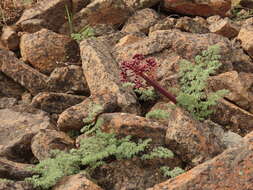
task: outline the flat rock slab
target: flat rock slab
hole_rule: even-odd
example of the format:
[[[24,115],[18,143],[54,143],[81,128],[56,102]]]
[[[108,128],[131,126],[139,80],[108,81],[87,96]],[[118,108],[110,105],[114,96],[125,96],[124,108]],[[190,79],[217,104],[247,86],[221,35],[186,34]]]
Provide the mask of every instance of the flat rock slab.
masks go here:
[[[40,109],[49,113],[61,113],[68,108],[82,102],[86,97],[85,96],[81,96],[68,94],[63,93],[43,92],[41,93],[40,93],[33,98],[31,105],[36,108]]]
[[[34,166],[29,164],[17,163],[0,157],[0,178],[5,178],[15,180],[23,180],[27,177],[31,177],[33,174],[33,173],[26,168],[31,167]],[[1,180],[0,182],[1,184]]]
[[[23,86],[34,95],[46,89],[46,83],[47,77],[23,62],[17,58],[16,58],[14,53],[10,51],[2,50],[0,50],[0,70],[5,74],[11,78],[16,82]]]
[[[252,160],[253,154],[253,133],[249,133],[244,139],[244,142],[238,147],[229,149],[225,151],[221,154],[211,160],[208,161],[177,177],[169,180],[163,183],[155,185],[153,188],[147,190],[204,190],[225,190],[223,189],[232,190],[247,190],[253,189],[253,185],[252,181],[253,177],[253,164]]]
[[[31,140],[34,135],[39,132],[40,129],[45,129],[54,127],[50,120],[50,119],[46,113],[42,111],[26,105],[19,105],[11,108],[1,109],[0,110],[0,155],[15,160],[26,161],[32,157],[30,143],[31,145]]]
[[[200,0],[202,1],[196,0],[190,0],[192,1],[184,0],[165,0],[164,3],[164,8],[169,11],[171,11],[182,14],[198,16],[207,16],[218,15],[225,16],[226,12],[231,9],[231,1],[229,0]]]
[[[19,181],[15,182],[15,181],[4,180],[0,180],[0,190],[8,190],[6,189],[11,190],[37,190],[31,185],[33,184],[30,184],[24,181]]]
[[[118,134],[124,135],[131,135],[131,136],[145,139],[148,138],[152,139],[152,143],[155,143],[163,145],[165,144],[165,138],[167,127],[157,122],[152,121],[143,117],[137,116],[133,114],[121,113],[106,113],[99,116],[99,119],[102,119],[103,121],[101,128],[102,131],[110,133],[111,132]]]

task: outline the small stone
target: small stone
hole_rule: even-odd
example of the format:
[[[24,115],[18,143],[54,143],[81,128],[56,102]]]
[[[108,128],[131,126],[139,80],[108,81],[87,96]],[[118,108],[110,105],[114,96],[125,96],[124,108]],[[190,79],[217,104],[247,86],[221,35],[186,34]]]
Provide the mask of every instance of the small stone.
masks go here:
[[[253,25],[245,25],[247,26],[242,27],[237,37],[241,42],[242,48],[248,53],[251,58],[253,58]]]
[[[6,47],[11,50],[15,50],[18,49],[19,45],[19,38],[18,34],[13,27],[8,26],[4,26],[2,30],[2,32],[1,39],[5,47]]]

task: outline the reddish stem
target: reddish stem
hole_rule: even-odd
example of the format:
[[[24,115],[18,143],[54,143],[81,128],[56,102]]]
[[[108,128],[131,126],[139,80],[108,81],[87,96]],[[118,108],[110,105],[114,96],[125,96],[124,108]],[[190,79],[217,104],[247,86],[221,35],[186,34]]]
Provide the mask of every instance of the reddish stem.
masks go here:
[[[140,77],[141,76],[144,79],[157,90],[162,94],[165,96],[171,101],[175,104],[177,103],[176,97],[170,93],[162,87],[161,88],[160,84],[153,80],[152,80],[147,76],[143,73],[138,73]]]

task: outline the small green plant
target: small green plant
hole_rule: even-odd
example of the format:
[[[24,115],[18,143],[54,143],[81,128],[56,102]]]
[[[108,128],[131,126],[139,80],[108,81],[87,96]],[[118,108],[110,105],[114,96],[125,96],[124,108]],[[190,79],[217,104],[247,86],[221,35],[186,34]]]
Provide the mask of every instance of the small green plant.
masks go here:
[[[147,159],[160,158],[172,158],[174,157],[174,153],[170,150],[166,148],[162,147],[158,147],[154,149],[148,154],[144,154],[142,157],[142,159],[147,160]]]
[[[232,19],[236,21],[244,20],[249,18],[253,17],[253,9],[247,8],[240,5],[236,5],[238,6],[234,6],[231,10]]]
[[[220,57],[219,52],[219,46],[215,45],[209,47],[208,50],[203,51],[202,54],[195,57],[195,63],[193,64],[186,60],[181,61],[179,74],[180,76],[180,82],[181,88],[179,93],[177,97],[178,104],[182,107],[189,111],[195,119],[202,120],[206,119],[213,111],[210,107],[216,105],[218,100],[226,95],[229,92],[226,90],[221,90],[211,93],[207,93],[206,88],[207,84],[207,80],[212,73],[213,75],[221,65],[219,61]]]
[[[94,37],[95,33],[94,29],[93,28],[89,26],[85,26],[85,27],[81,29],[78,33],[71,33],[71,37],[75,40],[79,42],[86,38]]]
[[[146,118],[153,119],[168,119],[169,117],[169,113],[167,111],[158,109],[154,109],[156,110],[151,111],[146,114]]]
[[[144,151],[151,141],[151,139],[141,140],[137,143],[131,141],[131,137],[129,136],[120,139],[116,138],[116,134],[105,133],[100,131],[99,127],[102,123],[102,120],[98,120],[98,124],[92,132],[93,136],[88,136],[80,141],[80,145],[78,149],[72,149],[68,152],[69,153],[57,150],[52,151],[52,157],[48,159],[42,161],[31,170],[38,174],[26,179],[28,181],[32,183],[35,187],[39,187],[43,189],[48,189],[57,183],[57,181],[63,177],[81,172],[81,168],[85,168],[85,172],[89,174],[91,172],[96,168],[101,165],[105,163],[104,159],[112,156],[118,159],[127,159],[131,158],[139,153]],[[90,130],[87,130],[90,135]]]
[[[161,166],[161,170],[164,176],[167,177],[173,178],[183,173],[185,173],[185,170],[181,169],[183,168],[177,167],[173,168],[172,170],[168,167],[167,166],[163,166],[162,168]]]
[[[143,101],[155,101],[153,100],[157,99],[157,95],[153,87],[149,87],[145,88],[141,88],[135,89],[134,90],[139,96],[138,98]]]
[[[88,26],[83,27],[80,31],[76,33],[74,32],[73,21],[73,15],[69,10],[69,8],[65,5],[66,14],[68,22],[70,35],[72,39],[76,40],[78,42],[82,41],[83,39],[93,37],[95,34],[95,32],[93,28],[87,25]]]

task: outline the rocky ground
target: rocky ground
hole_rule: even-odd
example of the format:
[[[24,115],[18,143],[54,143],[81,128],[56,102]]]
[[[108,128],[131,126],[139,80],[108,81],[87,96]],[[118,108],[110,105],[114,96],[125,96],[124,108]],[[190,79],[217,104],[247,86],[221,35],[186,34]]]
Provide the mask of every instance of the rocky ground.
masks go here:
[[[205,0],[199,1],[168,0],[1,0],[0,5],[0,165],[0,190],[30,190],[37,189],[23,179],[34,174],[27,168],[49,157],[52,149],[68,150],[77,147],[81,136],[75,138],[68,136],[70,131],[79,131],[86,124],[83,119],[91,115],[90,105],[98,104],[102,108],[93,116],[93,120],[101,118],[105,121],[100,128],[105,132],[112,131],[121,136],[131,135],[137,139],[151,138],[153,144],[159,144],[172,150],[176,156],[172,159],[143,161],[135,157],[128,160],[114,160],[100,167],[89,177],[81,173],[62,178],[52,189],[57,190],[166,190],[253,190],[253,3],[249,0]],[[119,62],[130,59],[136,54],[143,54],[146,58],[153,57],[159,64],[157,71],[157,81],[168,90],[178,86],[178,73],[180,59],[193,61],[195,56],[215,43],[221,47],[222,65],[216,75],[211,77],[208,83],[208,90],[228,89],[229,93],[214,107],[215,111],[208,120],[201,122],[194,119],[180,107],[172,108],[171,103],[161,95],[154,100],[145,102],[139,99],[132,89],[123,87],[120,78]],[[172,168],[176,166],[183,168],[186,172],[174,178],[169,179],[160,172],[159,167],[165,163]],[[79,40],[74,40],[69,33],[77,33],[87,25],[93,28],[92,37]],[[157,109],[164,110],[169,113],[168,119],[149,119],[144,116],[149,112]]]

